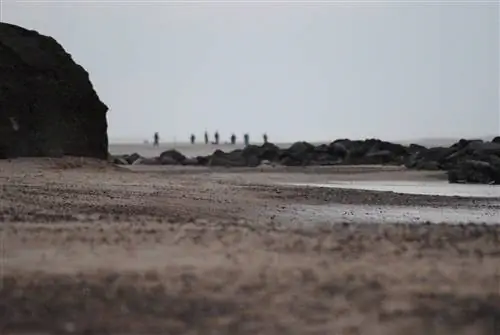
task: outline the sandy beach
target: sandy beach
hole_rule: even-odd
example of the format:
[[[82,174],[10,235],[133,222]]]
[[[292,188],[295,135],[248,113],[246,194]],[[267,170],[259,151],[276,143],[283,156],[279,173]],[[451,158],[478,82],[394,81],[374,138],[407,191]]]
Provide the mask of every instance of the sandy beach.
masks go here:
[[[387,1],[367,4],[331,1],[271,3],[259,1],[75,1],[0,1],[0,335],[496,335],[500,335],[500,141],[498,111],[498,53],[498,2],[452,6],[448,2],[406,6]]]
[[[447,218],[434,215],[437,208],[452,214],[454,210],[490,218],[485,223],[493,223],[500,212],[500,197],[449,197],[329,188],[289,186],[279,183],[319,183],[326,180],[382,180],[437,181],[440,175],[385,167],[328,168],[321,171],[307,168],[276,171],[233,169],[181,171],[175,167],[138,171],[88,159],[66,158],[62,159],[22,159],[0,162],[0,213],[2,220],[2,252],[0,302],[0,333],[5,334],[390,334],[494,334],[500,332],[499,259],[499,225],[461,222],[430,222]],[[430,215],[426,221],[412,221],[406,207]]]

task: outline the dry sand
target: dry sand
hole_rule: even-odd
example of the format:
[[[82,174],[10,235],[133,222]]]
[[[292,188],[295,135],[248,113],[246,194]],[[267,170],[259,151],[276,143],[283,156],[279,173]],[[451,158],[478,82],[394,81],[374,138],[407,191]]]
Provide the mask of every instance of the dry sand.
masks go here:
[[[0,334],[334,334],[500,334],[500,229],[497,225],[371,224],[345,224],[338,218],[319,223],[313,215],[302,215],[288,210],[305,206],[369,205],[384,208],[401,205],[500,211],[499,199],[471,199],[346,190],[276,186],[274,182],[319,182],[327,174],[330,179],[374,179],[423,180],[440,176],[387,168],[364,167],[336,169],[239,170],[231,169],[183,171],[175,168],[133,171],[95,161],[66,158],[55,160],[48,159],[0,161],[0,207],[2,242],[0,305]],[[295,213],[300,219],[290,220],[290,213]]]

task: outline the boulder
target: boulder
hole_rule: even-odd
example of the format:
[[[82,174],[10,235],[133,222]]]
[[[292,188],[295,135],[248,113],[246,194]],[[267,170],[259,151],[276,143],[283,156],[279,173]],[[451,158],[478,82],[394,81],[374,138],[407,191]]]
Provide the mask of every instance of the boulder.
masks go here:
[[[118,165],[128,165],[130,164],[126,159],[125,157],[117,156],[112,156],[110,160],[109,161],[110,163]]]
[[[491,155],[491,154],[500,156],[500,143],[490,142],[482,142],[476,141],[478,142],[472,142],[468,144],[466,148],[470,153],[475,154],[473,153],[480,155]]]
[[[262,161],[261,156],[262,156],[265,150],[264,150],[260,147],[252,145],[248,145],[242,150],[233,152],[233,157],[239,159],[241,158],[238,156],[241,156],[245,162],[246,166],[253,167],[260,165],[261,159]]]
[[[452,145],[451,148],[459,149],[463,149],[467,147],[469,144],[475,142],[480,141],[482,140],[474,140],[460,139],[460,140]]]
[[[243,156],[233,153],[231,154],[217,155],[213,155],[209,158],[208,165],[211,166],[238,167],[243,167],[247,166],[246,162]]]
[[[400,144],[383,141],[378,141],[372,146],[371,151],[386,152],[390,152],[393,158],[394,157],[404,157],[408,155],[409,154],[408,149],[408,148],[403,145]]]
[[[440,163],[433,161],[421,161],[423,162],[418,162],[415,166],[416,169],[418,170],[433,171],[437,171],[441,170],[441,165],[438,164]]]
[[[284,156],[279,162],[280,165],[287,166],[301,166],[308,165],[306,161],[294,158],[290,156]]]
[[[396,161],[396,160],[392,151],[386,150],[380,150],[378,151],[370,152],[365,155],[365,164],[388,164]]]
[[[221,150],[217,150],[209,157],[208,161],[208,165],[211,166],[239,167],[257,167],[260,163],[258,148],[248,148],[242,149],[244,150],[239,149],[226,153],[222,152]]]
[[[450,183],[470,183],[493,184],[500,184],[500,166],[494,165],[488,162],[483,161],[469,160],[464,160],[448,171],[448,179]]]
[[[192,157],[190,158],[186,158],[182,163],[183,165],[190,166],[195,166],[199,165],[199,162],[197,158],[196,157]]]
[[[155,157],[151,158],[140,158],[133,163],[133,165],[161,165],[161,161],[160,161],[159,157]]]
[[[259,159],[262,160],[267,160],[271,162],[275,162],[278,161],[282,151],[278,146],[272,143],[264,143],[264,144],[260,146],[259,155]]]
[[[99,98],[94,89],[84,68],[77,64],[58,42],[52,38],[18,26],[0,22],[0,157],[7,158],[15,157],[40,156],[56,157],[66,155],[80,156],[107,159],[108,153],[107,123],[106,119],[107,107]]]
[[[338,159],[342,160],[346,158],[348,154],[348,150],[347,149],[342,143],[336,142],[332,142],[328,147],[327,152],[332,156]]]
[[[282,152],[280,156],[280,164],[287,166],[298,166],[309,165],[314,159],[316,154],[315,150],[315,146],[307,142],[302,141],[293,143],[290,147]]]
[[[342,159],[338,157],[332,155],[327,152],[328,153],[320,153],[314,157],[312,161],[309,162],[310,165],[317,165],[322,166],[337,165],[342,163]]]
[[[198,165],[208,165],[210,157],[211,156],[197,156],[196,158]]]
[[[296,142],[291,145],[286,151],[288,154],[300,156],[301,155],[314,152],[315,148],[315,146],[307,142],[303,141],[301,142]]]
[[[435,147],[418,151],[417,153],[413,155],[413,159],[417,162],[442,162],[446,160],[449,156],[457,152],[457,148],[453,147],[448,148],[444,147]]]
[[[412,154],[417,153],[424,150],[427,150],[427,148],[421,145],[415,144],[411,143],[413,144],[410,144],[407,150],[408,152],[408,154]]]
[[[159,157],[159,160],[162,165],[170,165],[183,164],[186,159],[186,157],[175,149],[173,149],[162,152]]]
[[[125,155],[124,157],[128,164],[133,164],[139,160],[143,158],[142,156],[137,153],[134,153],[130,155]]]
[[[402,164],[404,160],[410,153],[407,147],[394,143],[382,141],[378,139],[370,139],[353,141],[345,139],[340,140],[336,140],[333,144],[338,146],[342,146],[345,150],[338,148],[336,152],[341,153],[340,157],[344,156],[344,164]]]

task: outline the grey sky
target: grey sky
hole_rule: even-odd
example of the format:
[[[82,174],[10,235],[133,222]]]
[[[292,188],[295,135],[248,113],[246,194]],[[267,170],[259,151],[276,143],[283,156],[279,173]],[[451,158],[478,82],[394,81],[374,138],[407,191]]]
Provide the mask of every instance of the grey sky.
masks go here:
[[[20,25],[54,37],[87,69],[101,98],[111,108],[108,117],[110,138],[146,139],[158,130],[164,139],[187,140],[192,131],[201,138],[205,128],[211,132],[218,129],[225,140],[233,130],[241,138],[244,131],[259,139],[267,131],[272,141],[311,140],[327,140],[343,137],[356,138],[377,137],[391,140],[426,137],[463,137],[500,133],[499,98],[499,2],[478,2],[446,4],[405,2],[365,3],[239,3],[222,2],[182,4],[176,3],[116,3],[26,2],[3,0],[2,21]]]

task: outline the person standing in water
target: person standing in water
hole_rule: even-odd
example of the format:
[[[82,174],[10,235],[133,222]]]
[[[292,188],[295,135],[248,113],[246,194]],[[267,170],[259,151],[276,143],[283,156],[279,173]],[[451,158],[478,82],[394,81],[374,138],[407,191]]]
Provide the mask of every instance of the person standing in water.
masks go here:
[[[191,134],[190,140],[191,142],[191,144],[195,144],[195,142],[196,138],[194,134]]]
[[[263,136],[263,140],[264,144],[267,144],[268,142],[268,137],[266,133],[264,133]]]
[[[214,135],[215,142],[213,143],[217,145],[219,144],[219,134],[217,130]]]
[[[206,130],[204,135],[205,143],[206,144],[210,143],[209,142],[209,138],[208,133]]]
[[[232,145],[235,145],[236,143],[236,135],[233,133],[231,136],[230,141]]]
[[[158,147],[159,145],[159,133],[157,132],[154,133],[153,145],[154,147]]]
[[[246,133],[244,135],[244,140],[245,146],[248,146],[249,144],[249,135],[250,134]]]

